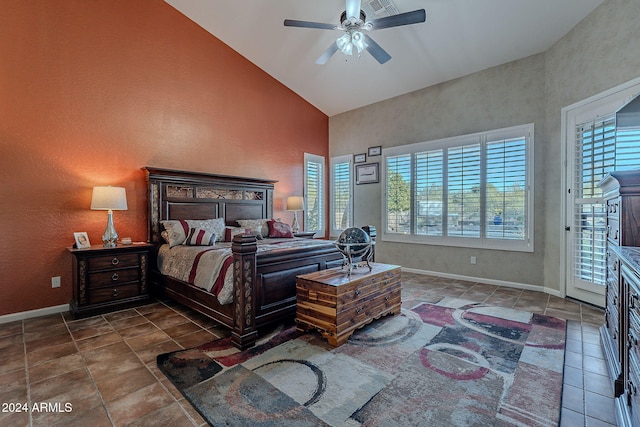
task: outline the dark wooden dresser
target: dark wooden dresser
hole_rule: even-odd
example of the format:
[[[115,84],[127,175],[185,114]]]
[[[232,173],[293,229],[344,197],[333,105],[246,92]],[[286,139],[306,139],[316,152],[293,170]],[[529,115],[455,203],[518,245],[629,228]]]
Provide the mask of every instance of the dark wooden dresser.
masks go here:
[[[151,244],[133,244],[107,248],[100,246],[93,246],[83,249],[67,248],[73,256],[73,299],[71,303],[71,313],[74,318],[85,317],[125,308],[149,301],[150,296],[147,284],[149,255]]]
[[[636,253],[640,256],[640,228],[640,171],[609,172],[599,184],[602,189],[607,211],[607,265],[605,323],[601,329],[601,338],[610,374],[614,383],[614,394],[616,398],[616,416],[620,425],[640,425],[640,418],[637,413],[640,409],[640,402],[636,404],[636,396],[640,391],[640,354],[638,350],[638,340],[640,336],[640,283]]]
[[[331,345],[338,346],[344,343],[355,330],[384,315],[401,313],[401,270],[399,266],[372,262],[372,272],[365,268],[356,269],[349,275],[346,269],[334,268],[298,276],[296,285],[297,295],[296,324],[299,330],[318,329]]]

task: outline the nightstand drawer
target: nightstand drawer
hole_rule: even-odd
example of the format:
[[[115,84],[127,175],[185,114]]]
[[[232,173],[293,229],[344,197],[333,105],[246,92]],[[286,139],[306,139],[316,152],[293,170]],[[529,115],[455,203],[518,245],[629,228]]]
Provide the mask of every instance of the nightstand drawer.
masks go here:
[[[73,256],[73,298],[70,304],[71,313],[74,319],[95,315],[126,308],[144,303],[150,300],[150,296],[147,282],[149,258],[152,245],[148,244],[136,244],[124,246],[120,245],[114,247],[92,246],[88,248],[67,248]]]
[[[89,272],[118,268],[135,267],[139,265],[139,254],[115,254],[110,256],[96,257],[88,258],[88,266]]]
[[[140,268],[129,268],[127,269],[117,269],[109,271],[104,271],[97,273],[89,273],[88,278],[88,287],[93,288],[108,285],[126,284],[127,282],[140,281]]]
[[[134,297],[139,295],[139,284],[136,283],[132,284],[111,286],[92,290],[89,299],[91,304],[94,304],[124,299]]]

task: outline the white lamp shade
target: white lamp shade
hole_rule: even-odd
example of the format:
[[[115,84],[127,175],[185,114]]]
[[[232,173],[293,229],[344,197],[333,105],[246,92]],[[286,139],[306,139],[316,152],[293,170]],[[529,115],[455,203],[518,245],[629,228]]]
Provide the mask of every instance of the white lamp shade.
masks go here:
[[[127,204],[125,188],[121,187],[101,186],[93,188],[91,207],[92,210],[127,210]]]
[[[287,197],[287,210],[292,211],[304,211],[304,197],[297,196]]]

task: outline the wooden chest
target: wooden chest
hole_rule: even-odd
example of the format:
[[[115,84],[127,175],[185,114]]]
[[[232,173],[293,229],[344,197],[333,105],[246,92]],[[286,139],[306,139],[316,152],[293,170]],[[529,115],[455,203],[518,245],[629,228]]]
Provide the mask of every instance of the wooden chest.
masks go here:
[[[355,330],[384,315],[401,313],[401,270],[399,266],[372,262],[372,271],[360,269],[348,274],[346,269],[335,268],[298,276],[296,285],[297,293],[296,323],[299,330],[305,331],[316,328],[334,347],[344,343]]]

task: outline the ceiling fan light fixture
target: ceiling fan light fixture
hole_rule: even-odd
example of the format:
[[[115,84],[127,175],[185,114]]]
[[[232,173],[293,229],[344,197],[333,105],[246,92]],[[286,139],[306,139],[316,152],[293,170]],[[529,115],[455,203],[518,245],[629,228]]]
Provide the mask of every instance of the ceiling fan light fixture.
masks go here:
[[[358,54],[361,54],[367,47],[364,36],[361,32],[357,31],[348,31],[339,38],[337,39],[336,44],[342,53],[349,56],[353,54],[353,46],[357,49]]]

